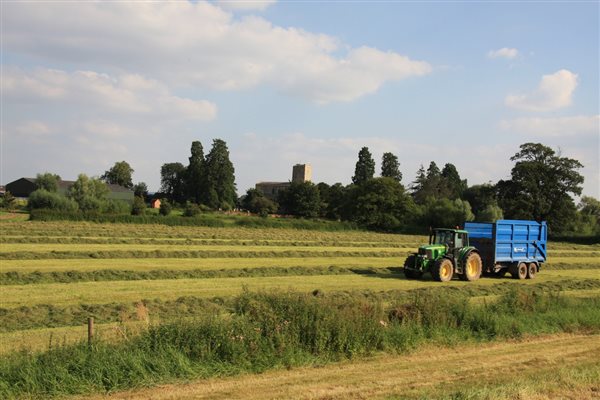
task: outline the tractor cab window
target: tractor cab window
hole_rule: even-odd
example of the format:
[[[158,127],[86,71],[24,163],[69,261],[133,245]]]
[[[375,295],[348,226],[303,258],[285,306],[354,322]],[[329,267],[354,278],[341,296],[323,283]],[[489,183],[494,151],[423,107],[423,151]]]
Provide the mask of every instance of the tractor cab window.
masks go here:
[[[453,246],[454,237],[454,233],[450,231],[436,231],[434,237],[434,244],[438,244],[449,245],[447,246],[451,248],[455,246]]]
[[[466,246],[466,234],[464,233],[457,233],[456,246],[457,248],[461,248],[465,246]]]

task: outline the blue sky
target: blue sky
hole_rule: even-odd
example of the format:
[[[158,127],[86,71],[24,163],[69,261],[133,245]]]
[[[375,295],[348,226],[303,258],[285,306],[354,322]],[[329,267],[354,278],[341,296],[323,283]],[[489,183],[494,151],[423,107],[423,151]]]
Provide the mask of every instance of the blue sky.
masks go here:
[[[510,177],[511,157],[523,142],[540,142],[584,163],[584,193],[599,198],[600,108],[599,104],[599,2],[275,2],[212,2],[134,3],[2,2],[2,138],[1,183],[49,170],[71,180],[81,173],[100,175],[117,161],[126,160],[134,167],[134,182],[145,181],[153,191],[159,189],[161,164],[178,161],[186,164],[192,140],[201,140],[207,152],[214,137],[227,140],[235,169],[239,195],[260,180],[290,180],[293,163],[312,163],[314,181],[350,183],[359,148],[369,146],[379,167],[382,153],[390,150],[399,157],[405,186],[411,183],[420,164],[453,162],[471,185]]]

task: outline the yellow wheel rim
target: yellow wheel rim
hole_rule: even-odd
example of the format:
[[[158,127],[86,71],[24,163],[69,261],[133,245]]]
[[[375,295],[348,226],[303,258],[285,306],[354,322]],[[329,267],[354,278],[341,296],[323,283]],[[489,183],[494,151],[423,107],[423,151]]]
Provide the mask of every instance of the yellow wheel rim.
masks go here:
[[[467,266],[467,274],[470,276],[475,275],[477,272],[477,264],[474,260],[470,260]]]
[[[444,279],[448,278],[449,277],[451,273],[451,269],[449,265],[443,265],[440,272],[440,276]]]

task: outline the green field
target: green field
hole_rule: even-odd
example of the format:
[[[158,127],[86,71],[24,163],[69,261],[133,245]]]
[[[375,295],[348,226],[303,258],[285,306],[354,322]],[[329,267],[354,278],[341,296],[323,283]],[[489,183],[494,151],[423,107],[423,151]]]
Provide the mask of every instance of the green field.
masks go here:
[[[210,310],[227,313],[230,300],[244,291],[295,291],[307,293],[324,293],[331,296],[362,296],[386,303],[387,299],[424,290],[439,293],[466,293],[478,302],[493,299],[516,287],[528,287],[546,291],[560,291],[572,298],[600,298],[600,245],[583,245],[568,243],[549,243],[549,261],[535,279],[520,281],[507,278],[483,278],[475,282],[452,281],[444,284],[432,281],[428,276],[416,281],[406,280],[401,269],[406,255],[428,239],[424,236],[397,235],[358,231],[332,232],[287,229],[176,227],[152,225],[98,224],[83,222],[47,222],[6,220],[0,222],[2,233],[0,240],[0,353],[5,354],[17,349],[35,352],[85,339],[86,332],[84,324],[89,315],[96,319],[98,335],[109,342],[127,338],[141,324],[199,317]],[[144,309],[144,318],[138,316],[141,304]]]

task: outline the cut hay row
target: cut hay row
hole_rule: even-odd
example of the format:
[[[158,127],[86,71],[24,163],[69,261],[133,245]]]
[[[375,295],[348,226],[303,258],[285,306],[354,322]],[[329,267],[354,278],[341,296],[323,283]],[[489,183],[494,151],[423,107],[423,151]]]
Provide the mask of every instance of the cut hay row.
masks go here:
[[[306,292],[317,290],[333,291],[358,290],[384,291],[389,290],[406,290],[431,287],[440,287],[440,283],[429,280],[406,280],[401,274],[348,274],[350,275],[280,276],[218,278],[196,279],[181,279],[91,282],[57,283],[2,286],[3,300],[1,307],[8,309],[24,305],[49,304],[60,306],[79,304],[101,304],[110,301],[125,303],[157,298],[165,300],[186,296],[202,297],[233,296],[245,289],[254,291],[261,290],[285,290],[290,289]],[[500,279],[482,279],[472,282],[452,281],[451,285],[456,288],[471,286],[492,286],[502,282],[513,282],[521,284],[530,284],[577,279],[598,280],[598,270],[550,270],[540,274],[535,280],[517,281],[508,278]]]

